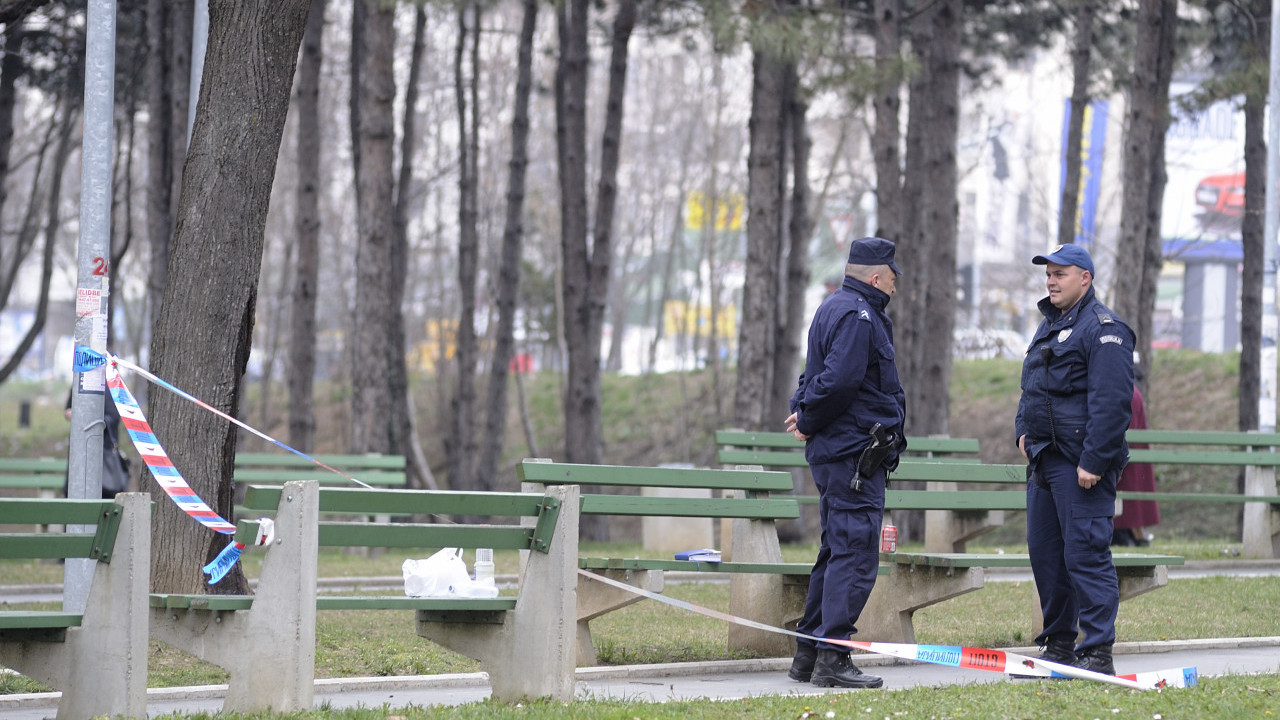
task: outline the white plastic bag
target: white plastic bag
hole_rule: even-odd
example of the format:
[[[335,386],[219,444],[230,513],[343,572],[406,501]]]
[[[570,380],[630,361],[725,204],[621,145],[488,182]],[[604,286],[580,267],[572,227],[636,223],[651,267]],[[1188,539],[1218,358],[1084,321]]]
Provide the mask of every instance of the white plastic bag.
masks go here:
[[[402,565],[406,595],[410,597],[447,597],[461,595],[463,587],[471,583],[460,548],[444,548],[425,559],[406,559]]]

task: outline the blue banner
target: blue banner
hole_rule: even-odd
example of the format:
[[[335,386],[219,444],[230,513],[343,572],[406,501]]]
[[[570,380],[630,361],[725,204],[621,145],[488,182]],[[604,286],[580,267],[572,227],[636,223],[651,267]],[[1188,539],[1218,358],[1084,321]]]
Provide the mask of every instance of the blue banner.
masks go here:
[[[1078,210],[1075,218],[1060,217],[1060,222],[1074,222],[1074,242],[1089,246],[1095,236],[1095,219],[1098,203],[1105,150],[1108,109],[1108,101],[1098,100],[1089,104],[1084,111],[1080,156],[1081,166],[1077,206]],[[1065,101],[1062,137],[1062,166],[1059,186],[1064,188],[1066,180],[1067,136],[1070,122],[1071,102],[1069,98]]]

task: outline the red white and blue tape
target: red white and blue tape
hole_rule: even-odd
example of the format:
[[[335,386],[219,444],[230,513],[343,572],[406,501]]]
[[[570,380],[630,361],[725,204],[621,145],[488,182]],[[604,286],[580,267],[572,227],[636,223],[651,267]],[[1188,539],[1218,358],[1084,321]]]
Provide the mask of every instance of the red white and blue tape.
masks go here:
[[[1198,683],[1196,667],[1175,668],[1141,673],[1113,676],[1051,662],[1009,651],[955,646],[870,642],[815,637],[738,617],[630,585],[580,568],[579,574],[598,582],[672,606],[745,627],[848,647],[871,653],[951,667],[1004,673],[1012,676],[1087,679],[1133,689],[1154,690],[1192,686]]]

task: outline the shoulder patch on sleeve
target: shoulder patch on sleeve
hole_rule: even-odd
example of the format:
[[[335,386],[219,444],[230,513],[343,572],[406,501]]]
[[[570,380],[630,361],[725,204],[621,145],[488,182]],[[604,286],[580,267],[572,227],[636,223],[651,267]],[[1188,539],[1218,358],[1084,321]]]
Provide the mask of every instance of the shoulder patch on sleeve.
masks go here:
[[[859,319],[864,320],[870,322],[871,318],[869,312],[865,309],[861,309],[858,314]]]
[[[1123,340],[1121,337],[1114,335],[1104,335],[1099,338],[1099,342],[1102,344],[1112,343],[1119,344],[1123,345]]]

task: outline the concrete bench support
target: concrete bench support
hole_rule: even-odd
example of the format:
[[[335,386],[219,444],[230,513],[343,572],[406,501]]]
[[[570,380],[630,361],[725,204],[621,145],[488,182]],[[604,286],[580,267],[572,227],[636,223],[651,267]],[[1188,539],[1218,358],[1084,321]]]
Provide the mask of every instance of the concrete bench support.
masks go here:
[[[916,610],[983,588],[985,583],[984,570],[979,567],[954,568],[933,566],[895,564],[890,573],[879,578],[868,602],[857,623],[859,631],[854,639],[859,640],[904,643],[916,643],[912,618]]]
[[[612,580],[654,593],[662,593],[665,588],[664,572],[660,571],[636,570],[595,570],[579,575],[577,586],[577,666],[593,666],[599,664],[593,643],[589,624],[591,620],[640,601],[643,597],[608,584],[594,580],[591,575],[602,575]]]
[[[276,518],[275,541],[267,550],[252,605],[247,609],[231,611],[200,609],[151,608],[151,636],[231,672],[223,710],[230,712],[276,711],[287,712],[311,709],[313,703],[318,547],[318,485],[315,481],[285,483]]]
[[[75,720],[104,715],[146,719],[147,659],[148,655],[147,616],[151,547],[149,495],[138,493],[121,493],[115,500],[122,508],[122,516],[110,562],[96,562],[81,626],[68,628],[63,642],[20,640],[0,642],[0,664],[61,691],[57,718]]]
[[[1280,558],[1280,506],[1261,503],[1246,503],[1243,507],[1243,556],[1250,558]],[[1247,466],[1245,476],[1245,495],[1276,495],[1277,491],[1275,467]]]
[[[557,498],[562,504],[548,553],[521,551],[520,590],[515,609],[504,613],[501,624],[469,624],[432,620],[430,614],[418,611],[417,631],[420,636],[479,661],[489,672],[493,699],[505,702],[515,702],[525,698],[547,697],[564,703],[573,699],[575,690],[577,595],[577,556],[579,525],[579,488],[574,485],[547,487],[546,493]],[[536,520],[524,517],[521,522],[531,526]]]
[[[808,587],[808,575],[802,577],[777,574],[735,574],[730,579],[730,614],[770,626],[794,629],[802,616]],[[781,563],[782,557],[774,520],[732,519],[732,561],[749,563]],[[795,643],[792,637],[731,624],[728,629],[728,647],[732,650],[746,650],[774,657],[790,655],[794,652]],[[744,493],[738,492],[737,497],[745,497]]]

